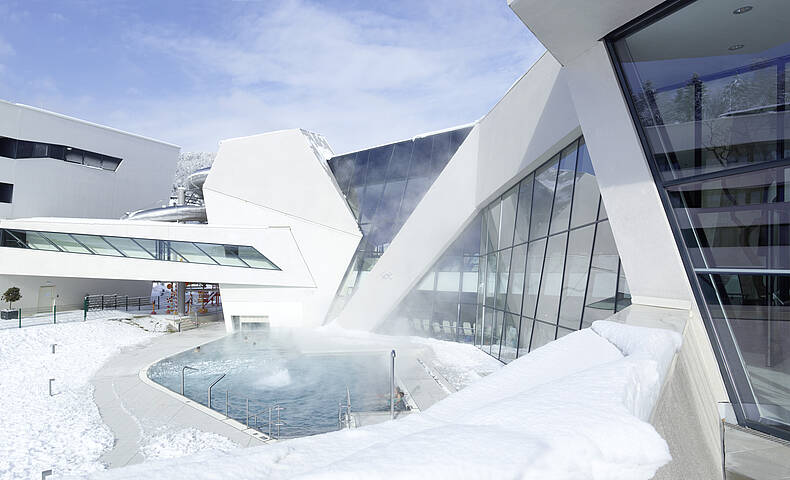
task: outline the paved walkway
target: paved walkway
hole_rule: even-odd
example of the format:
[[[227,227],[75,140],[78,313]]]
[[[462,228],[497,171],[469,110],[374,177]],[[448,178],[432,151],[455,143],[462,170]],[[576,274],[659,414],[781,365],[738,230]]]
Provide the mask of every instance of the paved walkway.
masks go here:
[[[111,468],[142,462],[143,458],[140,452],[141,442],[144,434],[159,434],[164,431],[171,432],[190,427],[222,435],[245,447],[265,444],[263,436],[255,432],[260,439],[252,436],[253,431],[244,428],[238,423],[191,401],[173,396],[160,387],[143,380],[139,371],[160,359],[219,338],[225,334],[224,325],[219,323],[176,334],[168,334],[157,337],[149,343],[126,349],[105,364],[91,381],[95,388],[94,398],[102,418],[112,431],[115,438],[114,448],[100,459]]]

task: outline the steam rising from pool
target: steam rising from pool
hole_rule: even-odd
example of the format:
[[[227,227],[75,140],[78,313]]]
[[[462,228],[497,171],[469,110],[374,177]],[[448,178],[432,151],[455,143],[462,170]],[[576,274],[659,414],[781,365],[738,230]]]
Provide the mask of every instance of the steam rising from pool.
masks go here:
[[[291,384],[291,377],[289,371],[286,369],[279,369],[273,373],[265,376],[254,383],[256,387],[272,389],[281,388]]]

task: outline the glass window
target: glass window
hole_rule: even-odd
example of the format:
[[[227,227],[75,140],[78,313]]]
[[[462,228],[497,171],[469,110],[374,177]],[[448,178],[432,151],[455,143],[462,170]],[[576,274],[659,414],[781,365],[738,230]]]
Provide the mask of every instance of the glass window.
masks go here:
[[[16,154],[17,140],[9,138],[4,137],[0,137],[0,156],[8,158],[16,158]]]
[[[56,245],[63,251],[73,253],[92,253],[68,234],[47,232],[41,234],[47,237],[50,241]]]
[[[374,221],[376,223],[393,222],[397,220],[401,202],[406,186],[406,180],[401,180],[390,182],[386,184]],[[387,241],[392,240],[389,237]]]
[[[530,352],[554,340],[555,340],[557,326],[548,324],[538,321],[534,323]]]
[[[478,290],[479,257],[475,256],[464,256],[463,259],[462,286],[462,292],[465,293],[476,294]]]
[[[628,285],[626,276],[621,262],[619,268],[619,274],[617,294],[615,311],[618,312],[622,310],[631,304],[631,298],[630,289]]]
[[[508,363],[517,357],[519,335],[518,334],[519,321],[520,317],[506,312],[503,317],[504,319],[504,323],[502,333],[500,356],[500,360],[506,363]]]
[[[410,178],[407,183],[401,207],[400,216],[402,223],[409,217],[432,183],[428,178]]]
[[[548,231],[552,205],[557,177],[559,157],[559,155],[548,164],[543,166],[536,171],[533,190],[532,213],[530,224],[530,239],[536,239],[547,235]]]
[[[591,262],[582,327],[588,327],[593,321],[603,319],[611,315],[614,310],[614,299],[617,281],[619,258],[609,223],[609,221],[598,223]]]
[[[608,215],[603,201],[601,197],[600,201],[600,204],[598,214],[598,218],[599,220],[603,220],[608,219]]]
[[[34,151],[34,143],[29,141],[19,140],[17,143],[16,158],[32,158]]]
[[[489,252],[498,250],[499,246],[499,234],[501,214],[501,203],[499,199],[496,199],[484,212],[485,220],[485,224],[487,232],[487,242],[486,251]]]
[[[671,202],[694,267],[723,268],[755,268],[790,269],[790,256],[787,252],[790,245],[790,196],[784,193],[790,186],[790,167],[780,167],[668,187]]]
[[[515,226],[516,209],[518,200],[518,184],[502,196],[500,237],[499,248],[504,248],[512,246]]]
[[[406,179],[408,176],[409,165],[412,152],[413,142],[409,141],[403,142],[394,145],[392,156],[389,163],[387,177],[391,182],[393,180]]]
[[[519,332],[518,353],[518,357],[521,357],[529,352],[530,343],[532,335],[533,325],[533,320],[529,318],[525,317],[521,317],[520,323],[521,321]]]
[[[13,191],[14,185],[12,184],[0,182],[0,203],[12,203],[13,199]]]
[[[504,312],[496,310],[494,316],[494,322],[492,334],[491,347],[491,355],[499,359],[503,324],[503,320]]]
[[[393,149],[393,145],[387,145],[370,150],[368,162],[368,169],[366,181],[368,185],[375,183],[380,183],[385,182],[388,168],[389,162],[392,155]]]
[[[569,235],[563,283],[562,298],[560,305],[559,325],[567,328],[578,329],[580,325],[582,316],[593,244],[593,239],[595,228],[594,224],[579,229],[570,231]]]
[[[25,232],[25,240],[28,246],[28,247],[39,250],[55,251],[59,251],[58,247],[38,232],[30,231]]]
[[[575,174],[576,156],[577,150],[575,144],[563,150],[559,164],[559,168],[556,185],[554,201],[551,218],[551,224],[550,235],[561,231],[568,230],[570,215],[571,204],[573,193]]]
[[[492,353],[492,336],[494,329],[494,315],[495,311],[491,308],[485,306],[484,313],[485,315],[483,333],[483,341],[482,346],[483,350],[490,354]],[[496,351],[495,355],[499,353]]]
[[[219,264],[227,266],[236,266],[245,267],[246,265],[239,259],[237,246],[224,245],[216,244],[196,243],[197,246]]]
[[[105,236],[104,239],[114,247],[128,257],[135,258],[151,259],[156,258],[152,254],[131,239],[131,238],[115,237]]]
[[[579,147],[573,201],[571,221],[571,228],[594,222],[597,218],[598,202],[600,194],[593,167],[585,142],[582,140]]]
[[[483,342],[484,320],[484,307],[479,304],[476,307],[475,337],[475,345],[482,348]]]
[[[347,192],[354,172],[354,154],[335,157],[329,160],[329,165],[341,191]]]
[[[384,189],[384,185],[380,183],[376,184],[368,184],[363,194],[361,206],[361,223],[371,222],[378,207],[381,196]]]
[[[498,256],[498,260],[496,304],[496,308],[501,309],[505,309],[508,289],[508,284],[511,256],[511,249],[506,249],[499,252]]]
[[[170,241],[169,244],[170,248],[176,252],[188,262],[190,263],[211,264],[215,264],[217,263],[197,246],[190,242],[186,242]]]
[[[534,318],[536,313],[536,309],[543,265],[544,255],[546,247],[546,239],[542,239],[530,243],[527,251],[527,258],[525,278],[525,283],[522,314],[529,317]]]
[[[487,270],[486,281],[486,287],[485,304],[492,307],[495,305],[496,285],[497,263],[497,253],[488,254],[486,265]]]
[[[459,329],[458,333],[459,337],[459,341],[466,343],[473,343],[477,306],[474,304],[465,304],[461,303],[459,310]]]
[[[521,181],[518,200],[515,231],[514,244],[519,244],[525,242],[529,239],[529,229],[532,199],[533,175],[529,175],[528,177]]]
[[[556,323],[558,314],[561,290],[562,290],[562,280],[565,257],[565,251],[568,233],[564,233],[550,237],[548,242],[544,264],[540,292],[540,296],[538,301],[536,319],[552,323]]]
[[[509,279],[508,291],[505,309],[510,312],[517,314],[521,314],[522,298],[524,289],[526,260],[527,256],[527,244],[521,244],[512,249],[512,256]]]
[[[239,257],[252,268],[279,270],[279,268],[270,261],[263,255],[254,248],[249,246],[238,246]]]
[[[437,281],[436,286],[437,291],[459,293],[460,283],[461,258],[456,256],[444,256],[438,263]]]

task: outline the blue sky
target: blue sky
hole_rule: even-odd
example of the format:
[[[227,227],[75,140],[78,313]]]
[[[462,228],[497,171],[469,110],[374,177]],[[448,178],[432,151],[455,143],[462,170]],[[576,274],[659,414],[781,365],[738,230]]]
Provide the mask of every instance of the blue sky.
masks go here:
[[[288,0],[230,1],[102,0],[64,1],[10,0],[0,4],[4,27],[0,32],[0,99],[32,105],[175,143],[187,151],[215,151],[218,140],[298,126],[323,134],[337,154],[475,120],[487,112],[545,50],[501,0],[327,1]]]

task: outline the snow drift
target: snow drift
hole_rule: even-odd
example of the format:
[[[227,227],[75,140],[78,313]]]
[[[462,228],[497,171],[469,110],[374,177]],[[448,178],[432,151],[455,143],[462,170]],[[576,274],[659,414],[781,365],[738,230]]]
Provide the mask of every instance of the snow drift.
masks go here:
[[[647,421],[674,355],[682,342],[678,333],[601,321],[586,329],[571,334],[534,351],[422,412],[396,421],[363,428],[285,441],[278,444],[228,452],[207,452],[166,462],[159,461],[88,475],[100,479],[175,478],[210,479],[230,478],[243,479],[369,479],[410,478],[453,479],[510,478],[630,480],[651,478],[658,468],[670,460],[667,444]]]

